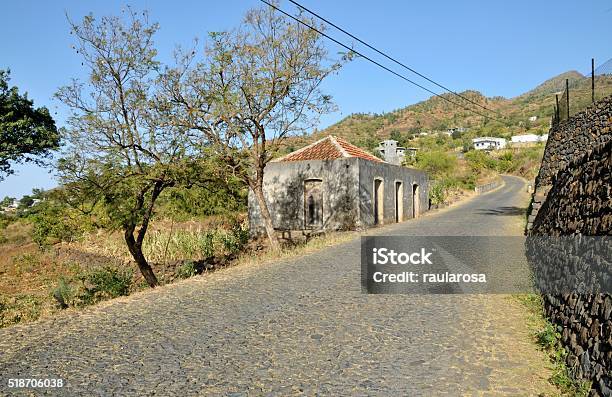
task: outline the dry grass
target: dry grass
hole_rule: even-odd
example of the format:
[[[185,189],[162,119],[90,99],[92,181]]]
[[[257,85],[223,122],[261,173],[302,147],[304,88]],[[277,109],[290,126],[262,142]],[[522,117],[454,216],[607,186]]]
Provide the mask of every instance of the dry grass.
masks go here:
[[[8,226],[7,231],[8,242],[0,245],[0,327],[23,321],[32,321],[41,316],[51,314],[58,310],[50,296],[50,291],[57,282],[58,278],[74,274],[78,266],[73,262],[61,260],[54,251],[41,251],[36,244],[32,243],[27,234],[29,226],[18,223]]]
[[[28,237],[29,226],[23,224],[11,225],[11,241],[0,245],[0,327],[19,322],[31,321],[60,311],[52,294],[61,279],[66,279],[110,265],[122,268],[128,267],[133,269],[134,277],[131,292],[148,289],[127,251],[121,233],[98,232],[87,235],[79,242],[57,244],[43,251]],[[186,261],[195,261],[206,258],[211,252],[221,257],[214,269],[232,266],[257,266],[310,253],[354,239],[366,233],[376,233],[376,229],[361,231],[333,232],[314,237],[305,242],[287,245],[279,252],[274,252],[266,248],[265,240],[252,241],[237,253],[230,255],[231,235],[223,222],[217,220],[205,224],[220,227],[213,233],[203,228],[204,222],[187,222],[176,224],[169,222],[156,222],[149,233],[145,247],[150,263],[162,284],[171,283],[180,278],[177,274]],[[474,194],[468,194],[455,196],[455,202],[465,200]]]
[[[2,231],[4,238],[0,244],[0,327],[23,321],[32,321],[43,315],[53,314],[58,311],[57,302],[52,294],[62,280],[73,279],[93,271],[110,266],[116,268],[132,270],[134,275],[131,292],[147,288],[126,247],[122,233],[118,232],[99,231],[85,235],[81,241],[69,243],[59,243],[42,250],[32,240],[30,234],[31,226],[22,220],[11,224]],[[146,237],[144,247],[145,254],[162,284],[172,282],[181,276],[180,271],[185,261],[199,261],[211,258],[227,258],[234,254],[240,244],[236,230],[232,231],[228,229],[230,224],[224,219],[212,217],[204,221],[193,221],[177,223],[165,221],[155,222]],[[206,227],[215,227],[212,231]]]

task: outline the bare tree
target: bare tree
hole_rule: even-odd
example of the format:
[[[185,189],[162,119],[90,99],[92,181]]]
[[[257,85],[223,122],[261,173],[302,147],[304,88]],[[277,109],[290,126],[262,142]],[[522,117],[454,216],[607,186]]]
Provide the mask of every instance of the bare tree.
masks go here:
[[[176,114],[178,124],[204,133],[214,148],[225,157],[227,164],[252,190],[264,220],[266,232],[273,249],[280,248],[264,193],[263,186],[265,168],[286,138],[292,135],[305,133],[318,123],[319,116],[334,109],[330,96],[323,94],[320,88],[323,80],[340,67],[341,62],[328,59],[327,52],[318,33],[275,12],[271,7],[249,10],[241,28],[233,31],[211,33],[203,60],[197,60],[194,52],[182,54],[179,67],[168,72],[165,87],[169,99],[177,108]],[[307,20],[309,25],[323,29],[311,20]]]
[[[59,90],[56,96],[72,110],[66,135],[67,147],[59,165],[61,181],[76,195],[90,202],[102,206],[105,215],[112,226],[122,229],[127,246],[147,283],[152,287],[158,285],[158,280],[143,253],[143,242],[153,214],[156,202],[163,190],[182,183],[197,169],[197,163],[190,159],[185,130],[168,123],[167,113],[170,109],[157,94],[159,85],[159,63],[155,60],[156,52],[153,43],[153,37],[158,28],[157,24],[148,22],[147,12],[138,13],[127,7],[123,17],[104,17],[98,20],[91,15],[85,17],[79,25],[70,21],[71,33],[78,39],[74,49],[81,57],[83,67],[88,71],[88,80],[84,82],[75,81]]]

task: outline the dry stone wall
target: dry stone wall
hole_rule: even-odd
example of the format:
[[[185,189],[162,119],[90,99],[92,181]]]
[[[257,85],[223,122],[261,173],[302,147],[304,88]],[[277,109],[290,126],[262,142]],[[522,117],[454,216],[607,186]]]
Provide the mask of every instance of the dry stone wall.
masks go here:
[[[611,201],[612,177],[612,97],[609,97],[551,130],[540,171],[536,183],[528,229],[528,235],[565,236],[575,235],[594,236],[612,236],[612,205]],[[544,304],[547,317],[561,329],[562,341],[568,351],[567,364],[576,370],[577,376],[593,381],[592,396],[612,396],[612,297],[608,294],[587,294],[567,293],[544,296]]]
[[[531,210],[528,220],[527,231],[531,228],[539,209],[545,201],[548,193],[552,186],[553,180],[559,171],[565,169],[573,162],[579,162],[585,154],[599,147],[612,140],[612,96],[605,98],[567,120],[559,124],[550,130],[549,135],[538,176],[536,178]]]

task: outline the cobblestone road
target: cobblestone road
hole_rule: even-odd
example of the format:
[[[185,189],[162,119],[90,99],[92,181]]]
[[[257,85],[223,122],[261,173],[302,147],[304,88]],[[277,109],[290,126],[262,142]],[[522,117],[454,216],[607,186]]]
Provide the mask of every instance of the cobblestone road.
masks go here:
[[[24,395],[48,393],[54,395],[174,395],[178,396],[207,395],[247,396],[260,395],[372,395],[379,396],[424,395],[533,395],[550,390],[544,356],[530,343],[523,310],[508,297],[497,295],[413,296],[360,294],[358,239],[296,259],[270,264],[237,267],[100,305],[84,311],[0,330],[0,395]],[[455,207],[411,221],[377,230],[377,234],[438,235],[483,235],[520,234],[520,220],[512,214],[526,202],[521,179],[505,177],[506,186]],[[62,389],[39,391],[7,389],[7,378],[62,378],[67,385]]]

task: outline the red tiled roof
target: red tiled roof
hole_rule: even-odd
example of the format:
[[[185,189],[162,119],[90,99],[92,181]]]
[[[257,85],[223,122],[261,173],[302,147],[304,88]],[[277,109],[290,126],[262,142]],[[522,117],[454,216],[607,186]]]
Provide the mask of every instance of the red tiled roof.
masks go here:
[[[348,158],[355,157],[377,162],[383,162],[383,161],[362,149],[349,143],[348,141],[332,136],[328,136],[322,139],[273,161],[277,162],[292,161],[315,160],[331,160],[341,158]]]

